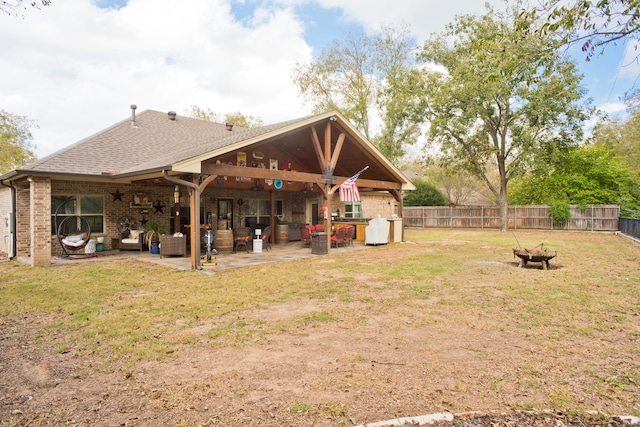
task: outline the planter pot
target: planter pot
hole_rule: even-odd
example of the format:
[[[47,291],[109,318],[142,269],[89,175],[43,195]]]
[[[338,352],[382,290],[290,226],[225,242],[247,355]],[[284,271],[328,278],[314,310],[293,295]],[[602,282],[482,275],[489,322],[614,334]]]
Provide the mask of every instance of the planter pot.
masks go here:
[[[150,253],[153,254],[160,254],[160,249],[159,242],[151,242],[150,247]]]

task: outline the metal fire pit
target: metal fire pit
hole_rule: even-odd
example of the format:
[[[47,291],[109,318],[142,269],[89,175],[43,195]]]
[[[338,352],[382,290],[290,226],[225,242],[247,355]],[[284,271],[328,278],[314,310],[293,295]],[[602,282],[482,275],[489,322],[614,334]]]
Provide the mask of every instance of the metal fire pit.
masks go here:
[[[549,261],[557,256],[557,251],[552,252],[545,248],[543,243],[532,250],[524,248],[513,248],[513,252],[514,256],[520,258],[518,267],[522,268],[526,267],[528,262],[538,262],[542,263],[543,270],[547,270],[550,266]]]

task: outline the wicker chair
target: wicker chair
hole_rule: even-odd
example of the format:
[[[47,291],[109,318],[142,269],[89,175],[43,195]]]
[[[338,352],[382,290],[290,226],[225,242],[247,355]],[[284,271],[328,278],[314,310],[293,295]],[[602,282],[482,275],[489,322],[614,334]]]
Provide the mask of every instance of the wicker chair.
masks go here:
[[[126,231],[121,234],[121,238],[119,244],[119,250],[137,250],[142,252],[144,244],[144,233],[138,230],[134,230],[134,233],[138,232],[139,233],[136,238],[129,232],[131,231]]]
[[[272,230],[271,226],[268,226],[262,230],[261,238],[263,247],[266,250],[270,250],[271,248],[270,235],[271,237],[271,230]]]
[[[121,217],[118,221],[118,227],[120,234],[119,250],[138,250],[142,252],[144,244],[144,233],[137,229],[135,220],[130,217]]]
[[[186,256],[186,236],[176,236],[162,235],[160,243],[160,259],[164,256]]]
[[[251,239],[251,235],[252,235],[250,227],[238,227],[233,230],[234,239],[234,243],[233,252],[235,253],[239,247],[244,248],[248,253],[248,245]]]

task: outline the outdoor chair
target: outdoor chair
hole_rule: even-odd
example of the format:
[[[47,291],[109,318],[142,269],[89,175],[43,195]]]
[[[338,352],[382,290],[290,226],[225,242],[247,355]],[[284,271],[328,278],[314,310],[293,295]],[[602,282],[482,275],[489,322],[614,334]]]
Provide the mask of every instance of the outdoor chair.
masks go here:
[[[142,252],[143,248],[144,238],[144,232],[141,230],[128,230],[121,233],[121,237],[119,245],[119,250],[137,250]]]
[[[351,225],[346,225],[343,227],[347,230],[346,231],[344,239],[344,246],[353,246],[353,242],[355,231],[355,226]]]
[[[143,251],[144,234],[143,230],[138,230],[134,219],[130,217],[121,217],[118,221],[118,228],[120,235],[119,250],[136,250]]]
[[[272,230],[271,226],[268,226],[263,229],[262,230],[261,238],[262,242],[262,246],[264,250],[270,250],[271,248],[270,235],[271,237],[271,230]]]
[[[336,247],[336,248],[341,245],[344,247],[345,243],[345,238],[347,230],[345,227],[339,227],[331,237],[331,245]]]
[[[60,256],[65,257],[69,256],[68,251],[74,251],[84,248],[89,243],[91,235],[91,228],[87,219],[80,216],[65,216],[59,223],[59,211],[66,212],[62,209],[68,202],[75,201],[75,197],[71,197],[59,205],[55,212],[54,221],[57,237],[62,249]]]
[[[304,227],[300,227],[301,240],[303,245],[303,247],[310,247],[311,245],[312,239],[312,235],[311,226],[302,226]]]
[[[234,243],[233,252],[237,252],[238,248],[244,248],[244,250],[248,252],[248,245],[251,239],[252,235],[251,229],[248,227],[238,227],[233,230],[234,239]]]
[[[177,235],[169,236],[171,235],[162,235],[160,242],[160,259],[164,256],[186,256],[186,239],[188,238],[180,233],[177,233]]]

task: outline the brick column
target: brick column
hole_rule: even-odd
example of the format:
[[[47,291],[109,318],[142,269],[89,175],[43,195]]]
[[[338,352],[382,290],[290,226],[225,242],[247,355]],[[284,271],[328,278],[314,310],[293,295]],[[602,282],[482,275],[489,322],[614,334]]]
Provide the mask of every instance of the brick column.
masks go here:
[[[30,244],[31,266],[47,266],[51,264],[51,182],[49,178],[43,178],[33,177],[30,183]]]
[[[17,239],[16,248],[16,255],[19,257],[30,257],[30,224],[31,218],[29,214],[30,206],[30,186],[26,179],[16,184],[16,235]]]

